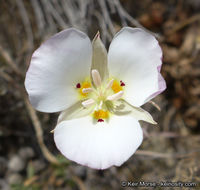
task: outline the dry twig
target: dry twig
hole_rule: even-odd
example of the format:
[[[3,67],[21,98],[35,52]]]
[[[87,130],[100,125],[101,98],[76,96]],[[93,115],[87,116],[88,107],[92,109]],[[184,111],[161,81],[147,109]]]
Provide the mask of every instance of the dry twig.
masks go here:
[[[53,17],[57,22],[62,29],[64,29],[68,27],[68,26],[59,13],[56,9],[55,10],[50,1],[46,2],[48,1],[44,0],[44,5],[47,6],[47,10],[49,10]]]
[[[73,174],[72,178],[76,183],[79,187],[80,190],[86,190],[86,188],[82,180],[78,177],[74,175]]]
[[[170,124],[172,118],[175,114],[176,113],[176,109],[173,107],[171,107],[166,114],[164,119],[163,126],[164,129],[162,130],[167,131],[169,130]]]
[[[167,35],[171,35],[176,32],[182,29],[188,25],[193,23],[199,20],[200,20],[200,14],[195,15],[193,16],[188,19],[187,19],[182,22],[176,24],[175,27],[170,30],[167,34]]]
[[[160,35],[152,32],[145,28],[135,19],[123,8],[119,0],[116,0],[112,2],[114,3],[119,15],[120,15],[120,17],[122,21],[122,23],[126,24],[124,23],[126,23],[125,20],[128,20],[132,25],[143,29],[155,36],[155,37],[160,38]]]
[[[149,101],[149,103],[153,105],[158,111],[161,111],[161,107],[160,109],[159,105],[152,101]]]
[[[25,31],[26,31],[29,44],[29,49],[31,52],[34,46],[33,43],[33,35],[31,26],[29,18],[26,10],[24,6],[23,0],[16,0],[16,1],[19,11],[20,14],[24,25]]]
[[[142,150],[137,150],[135,154],[137,155],[148,156],[154,157],[157,158],[178,158],[176,159],[190,157],[197,153],[198,152],[200,152],[200,150],[193,151],[188,153],[171,153],[173,154],[166,153],[162,153],[150,151]]]
[[[29,102],[28,98],[26,97],[24,97],[24,101],[30,117],[31,119],[36,132],[37,139],[41,149],[46,159],[50,162],[57,165],[59,164],[58,160],[51,154],[47,148],[44,143],[43,137],[43,133],[42,129],[41,124],[37,116],[36,112],[32,107]]]
[[[33,9],[35,13],[36,21],[37,19],[36,23],[38,27],[39,34],[42,34],[44,30],[45,26],[45,21],[43,13],[41,8],[37,0],[31,0],[31,3],[33,7]]]
[[[107,7],[104,0],[103,0],[99,1],[99,3],[101,8],[102,14],[107,25],[112,35],[114,36],[116,32],[111,19],[108,13]]]
[[[23,74],[18,68],[14,62],[11,58],[11,57],[7,51],[0,45],[0,55],[4,58],[6,62],[5,63],[18,75],[22,77],[23,75]]]

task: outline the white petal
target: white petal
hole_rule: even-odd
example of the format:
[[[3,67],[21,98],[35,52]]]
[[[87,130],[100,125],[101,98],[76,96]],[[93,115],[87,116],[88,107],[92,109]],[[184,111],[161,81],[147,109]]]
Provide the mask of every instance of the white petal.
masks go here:
[[[157,40],[150,34],[138,28],[125,27],[121,31],[117,33],[112,42],[110,46],[108,54],[109,72],[115,77],[116,77],[126,83],[124,96],[126,100],[135,106],[140,106],[163,91],[166,87],[165,82],[160,73],[161,66],[162,62],[161,60],[162,56],[162,51],[159,45]]]
[[[31,61],[30,66],[26,75],[25,86],[30,98],[31,103],[37,110],[45,112],[55,112],[63,110],[77,101],[78,96],[75,88],[76,84],[80,82],[90,75],[89,70],[91,64],[92,54],[92,46],[90,41],[88,37],[83,33],[75,29],[71,28],[63,31],[55,35],[42,44],[33,54]]]
[[[56,145],[63,155],[69,159],[74,161],[80,164],[88,166],[95,169],[105,169],[114,165],[119,166],[125,162],[137,149],[140,145],[142,141],[143,137],[143,133],[139,123],[133,117],[129,116],[120,117],[118,116],[112,116],[109,122],[100,122],[95,124],[92,122],[92,118],[89,116],[83,118],[66,121],[61,122],[56,128],[54,132],[54,138]]]
[[[145,102],[147,102],[161,93],[166,89],[166,83],[161,74],[159,72],[158,75],[158,90],[156,91],[145,99]],[[158,67],[158,71],[160,68],[161,67]]]

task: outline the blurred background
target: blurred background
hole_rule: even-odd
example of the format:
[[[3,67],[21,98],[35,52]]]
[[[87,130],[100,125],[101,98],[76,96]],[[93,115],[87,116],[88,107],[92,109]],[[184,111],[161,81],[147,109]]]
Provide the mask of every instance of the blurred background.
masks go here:
[[[139,187],[129,188],[120,186],[122,181],[144,181],[148,182],[173,181],[193,182],[197,184],[200,182],[200,53],[200,0],[145,0],[141,1],[133,0],[0,0],[0,190],[81,190],[140,189]],[[114,34],[126,25],[133,27],[139,27],[144,28],[156,36],[163,50],[163,62],[162,72],[167,84],[166,91],[144,106],[153,116],[158,123],[158,127],[142,122],[145,138],[143,143],[135,155],[120,167],[113,167],[104,171],[93,170],[69,161],[60,155],[54,144],[53,136],[50,132],[55,126],[58,114],[47,114],[36,112],[30,105],[24,87],[24,78],[33,51],[38,48],[41,43],[57,32],[73,26],[85,32],[92,39],[97,31],[100,31],[102,39],[108,48]],[[183,189],[192,189],[192,187],[180,188]],[[154,189],[163,189],[158,187]],[[172,187],[168,189],[177,189]]]

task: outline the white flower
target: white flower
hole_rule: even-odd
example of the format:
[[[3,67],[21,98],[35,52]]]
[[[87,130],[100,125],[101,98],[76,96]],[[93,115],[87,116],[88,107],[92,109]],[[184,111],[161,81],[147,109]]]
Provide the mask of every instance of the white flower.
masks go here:
[[[73,28],[65,30],[53,36],[39,47],[33,54],[29,68],[25,80],[25,86],[29,96],[31,104],[38,110],[44,112],[57,112],[61,111],[57,125],[54,131],[54,138],[56,145],[63,155],[69,159],[86,166],[97,169],[105,169],[114,165],[119,166],[125,162],[136,150],[141,144],[143,138],[143,134],[138,120],[143,120],[155,124],[155,122],[149,113],[139,107],[163,91],[166,87],[165,81],[160,74],[162,51],[156,39],[150,34],[138,28],[125,27],[116,34],[109,48],[108,55],[98,33],[91,44],[87,35]]]

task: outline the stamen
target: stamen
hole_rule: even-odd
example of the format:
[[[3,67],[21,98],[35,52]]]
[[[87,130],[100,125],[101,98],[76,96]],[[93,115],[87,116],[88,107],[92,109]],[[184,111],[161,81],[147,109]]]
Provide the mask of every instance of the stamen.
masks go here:
[[[81,88],[81,84],[79,83],[77,83],[76,86],[76,88]]]
[[[89,81],[85,81],[81,83],[81,89],[80,87],[79,91],[82,97],[87,97],[88,93],[84,93],[82,90],[84,89],[91,88],[91,83]]]
[[[88,93],[93,91],[93,89],[91,88],[83,88],[82,91],[84,93]]]
[[[117,93],[107,97],[107,101],[108,100],[112,101],[120,99],[123,95],[125,93],[122,91],[120,91]]]
[[[82,102],[82,105],[86,108],[87,108],[94,104],[96,102],[92,99],[88,99],[88,100]]]
[[[101,84],[101,78],[99,72],[96,70],[92,70],[92,73],[91,71],[93,81],[96,87],[99,87]]]
[[[106,89],[108,89],[112,87],[114,80],[113,78],[110,82],[109,80],[109,84],[108,82]]]

